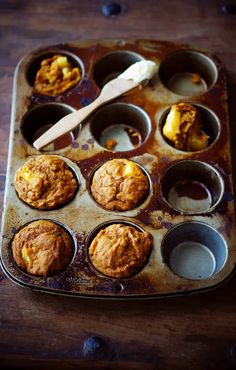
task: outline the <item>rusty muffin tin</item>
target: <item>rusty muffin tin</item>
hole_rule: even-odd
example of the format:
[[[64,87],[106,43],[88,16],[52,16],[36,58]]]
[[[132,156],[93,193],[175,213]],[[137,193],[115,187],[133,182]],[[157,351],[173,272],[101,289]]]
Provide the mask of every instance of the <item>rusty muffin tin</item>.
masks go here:
[[[150,40],[104,40],[100,41],[83,41],[42,48],[32,52],[21,60],[15,72],[8,165],[2,231],[1,262],[6,275],[19,285],[46,292],[75,296],[101,298],[142,298],[159,297],[197,292],[218,286],[233,273],[236,260],[234,214],[226,83],[225,73],[220,61],[205,51],[197,50],[186,45]],[[42,153],[32,147],[33,141],[47,128],[63,116],[92,102],[98,95],[103,85],[110,79],[115,77],[131,64],[144,58],[152,60],[159,65],[158,73],[142,90],[122,97],[98,110],[67,137],[46,149],[46,154],[62,157],[74,171],[79,181],[79,189],[75,198],[68,204],[57,210],[43,211],[32,208],[18,198],[13,183],[16,170],[29,158]],[[26,224],[37,219],[46,219],[59,223],[72,235],[75,248],[73,259],[66,269],[55,275],[47,278],[32,276],[20,270],[12,260],[11,241],[17,231]],[[126,223],[153,235],[153,244],[149,259],[143,269],[134,276],[124,279],[109,278],[96,271],[89,260],[87,251],[91,241],[102,228],[116,222]],[[150,181],[150,193],[143,203],[134,209],[124,212],[108,211],[97,204],[91,195],[90,184],[95,169],[108,160],[123,157],[135,161],[143,168]],[[208,149],[196,152],[181,151],[172,147],[162,135],[162,127],[172,104],[185,101],[192,104],[201,112],[205,132],[210,136]],[[83,77],[77,85],[61,95],[52,97],[34,92],[33,82],[41,61],[47,57],[58,53],[66,55],[73,64],[79,66]],[[113,150],[104,149],[104,140],[113,136],[122,144]],[[136,143],[126,135],[136,131]],[[191,81],[195,74],[201,79],[195,85]],[[181,189],[185,189],[186,194],[181,194]]]

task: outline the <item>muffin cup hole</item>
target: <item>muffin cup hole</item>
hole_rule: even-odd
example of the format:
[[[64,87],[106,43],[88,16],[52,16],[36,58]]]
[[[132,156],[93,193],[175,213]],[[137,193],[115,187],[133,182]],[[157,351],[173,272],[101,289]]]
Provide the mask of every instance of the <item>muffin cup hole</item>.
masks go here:
[[[47,103],[45,104],[41,104],[36,106],[27,112],[23,118],[21,124],[21,132],[26,141],[32,146],[34,141],[38,138],[58,121],[63,117],[75,111],[75,109],[68,105],[61,103]],[[80,129],[80,125],[78,128],[68,133],[57,139],[52,143],[43,148],[41,151],[46,152],[54,151],[62,149],[72,144],[78,135]]]
[[[202,222],[186,222],[173,227],[165,236],[162,243],[162,252],[164,263],[166,263],[172,271],[178,275],[187,279],[198,280],[209,278],[219,272],[223,267],[227,258],[228,251],[226,243],[222,236],[212,227]]]
[[[113,276],[107,275],[96,268],[90,258],[89,253],[89,248],[91,244],[101,230],[103,230],[109,226],[117,224],[121,224],[125,226],[130,226],[137,230],[138,231],[144,233],[145,231],[142,227],[131,221],[129,221],[121,219],[115,219],[117,220],[113,220],[107,221],[99,225],[89,232],[85,240],[85,245],[87,253],[87,259],[90,266],[93,271],[98,275],[112,279],[117,279],[117,280],[121,278],[124,279],[130,278],[139,273],[145,266],[148,262],[150,255],[151,251],[150,251],[148,256],[144,262],[142,267],[140,269],[127,277],[124,276],[120,277]],[[118,293],[122,292],[124,290],[124,286],[122,283],[118,283],[114,285],[114,290]]]
[[[161,188],[161,193],[168,205],[183,214],[197,214],[209,212],[213,210],[218,205],[222,198],[224,191],[224,182],[219,172],[213,167],[206,163],[195,160],[183,160],[172,165],[166,170],[160,182]]]
[[[198,112],[200,116],[200,121],[202,125],[201,131],[202,130],[208,137],[207,148],[202,150],[205,150],[211,146],[218,138],[220,133],[220,123],[218,118],[214,112],[208,108],[202,105],[194,103],[187,103],[193,106]],[[177,150],[173,145],[168,139],[164,137],[163,132],[163,126],[165,125],[166,119],[171,109],[171,107],[170,107],[164,111],[160,119],[159,123],[160,131],[164,140],[170,145],[176,149]]]
[[[103,147],[114,152],[123,151],[130,151],[135,149],[144,143],[151,131],[151,122],[149,117],[145,111],[135,105],[123,103],[114,103],[100,109],[93,117],[90,124],[91,132],[97,142]]]
[[[41,62],[46,59],[53,57],[55,55],[60,55],[67,58],[68,62],[74,67],[72,68],[78,68],[81,74],[81,77],[78,83],[71,87],[66,90],[67,91],[74,87],[79,85],[83,78],[84,74],[84,66],[80,58],[73,54],[69,52],[61,50],[50,50],[52,51],[43,52],[36,56],[36,57],[32,58],[28,64],[26,71],[26,79],[30,86],[34,86],[34,83],[36,79],[36,75],[39,70],[41,67]]]
[[[125,70],[131,65],[136,62],[138,62],[145,59],[140,55],[130,51],[115,51],[105,55],[95,63],[93,71],[93,77],[98,87],[102,88],[106,83],[115,78]]]
[[[215,63],[207,56],[199,52],[187,50],[182,50],[169,55],[161,64],[159,70],[159,75],[162,82],[169,90],[178,95],[187,96],[195,96],[204,94],[215,84],[218,75]]]

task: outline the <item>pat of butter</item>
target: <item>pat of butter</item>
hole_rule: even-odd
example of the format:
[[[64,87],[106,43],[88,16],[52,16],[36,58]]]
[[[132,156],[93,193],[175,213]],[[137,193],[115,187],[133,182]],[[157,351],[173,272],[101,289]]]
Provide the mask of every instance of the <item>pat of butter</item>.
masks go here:
[[[69,76],[70,74],[70,69],[67,67],[63,67],[62,69],[63,77],[65,77],[65,78]]]
[[[69,65],[67,57],[63,56],[61,56],[56,59],[56,60],[59,66],[62,68],[68,67]]]
[[[22,178],[29,182],[31,182],[34,177],[35,177],[33,173],[34,172],[32,172],[27,168],[25,168],[21,173]]]
[[[163,134],[170,139],[174,138],[177,132],[178,134],[181,121],[180,119],[181,117],[180,112],[176,109],[174,109],[172,108],[166,119],[166,122],[163,128]]]
[[[137,171],[135,164],[131,163],[130,163],[126,165],[125,165],[123,173],[123,176],[130,176],[134,175]]]
[[[151,79],[157,71],[157,64],[152,61],[148,60],[143,60],[133,64],[122,73],[118,76],[118,78],[122,78],[128,80],[130,79],[136,82],[142,82],[142,81]]]
[[[39,183],[40,179],[40,177],[36,176],[35,175],[33,172],[28,169],[24,169],[21,173],[22,178],[27,181],[27,182],[31,184],[31,186],[34,186]]]

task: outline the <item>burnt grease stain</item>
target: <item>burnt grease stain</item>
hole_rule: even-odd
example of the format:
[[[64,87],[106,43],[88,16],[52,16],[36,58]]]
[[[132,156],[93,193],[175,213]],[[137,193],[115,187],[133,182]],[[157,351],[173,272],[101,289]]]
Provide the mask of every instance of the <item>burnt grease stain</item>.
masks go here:
[[[175,190],[179,197],[188,197],[195,200],[200,200],[208,198],[208,194],[209,194],[208,190],[205,186],[205,185],[199,182],[195,181],[192,181],[185,180],[178,182],[174,187]]]
[[[134,148],[138,146],[141,142],[142,140],[141,135],[137,129],[129,127],[124,125],[124,130],[127,134],[131,143],[132,144]]]

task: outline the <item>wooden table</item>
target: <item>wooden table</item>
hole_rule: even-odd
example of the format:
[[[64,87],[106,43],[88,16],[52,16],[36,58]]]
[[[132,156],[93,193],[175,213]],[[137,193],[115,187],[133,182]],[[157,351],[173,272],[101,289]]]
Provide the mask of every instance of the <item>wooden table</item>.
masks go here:
[[[236,369],[236,276],[232,277],[230,281],[212,292],[183,297],[140,301],[112,301],[77,299],[32,292],[15,285],[1,273],[0,278],[0,365],[1,369],[102,369],[189,369],[193,370],[216,369]],[[103,1],[85,1],[67,0],[53,1],[1,0],[0,5],[1,46],[0,95],[0,204],[3,205],[4,184],[7,162],[7,154],[13,73],[18,60],[25,54],[37,47],[74,40],[100,38],[146,38],[192,44],[200,48],[208,49],[219,57],[225,65],[228,73],[228,83],[230,124],[232,135],[233,160],[236,154],[236,115],[235,111],[236,65],[236,26],[235,1],[231,1],[232,6],[224,6],[224,2],[215,0],[202,2],[193,0],[185,1],[118,0],[122,10],[119,15],[109,17],[102,14]],[[89,349],[88,342],[95,344],[94,352]]]

